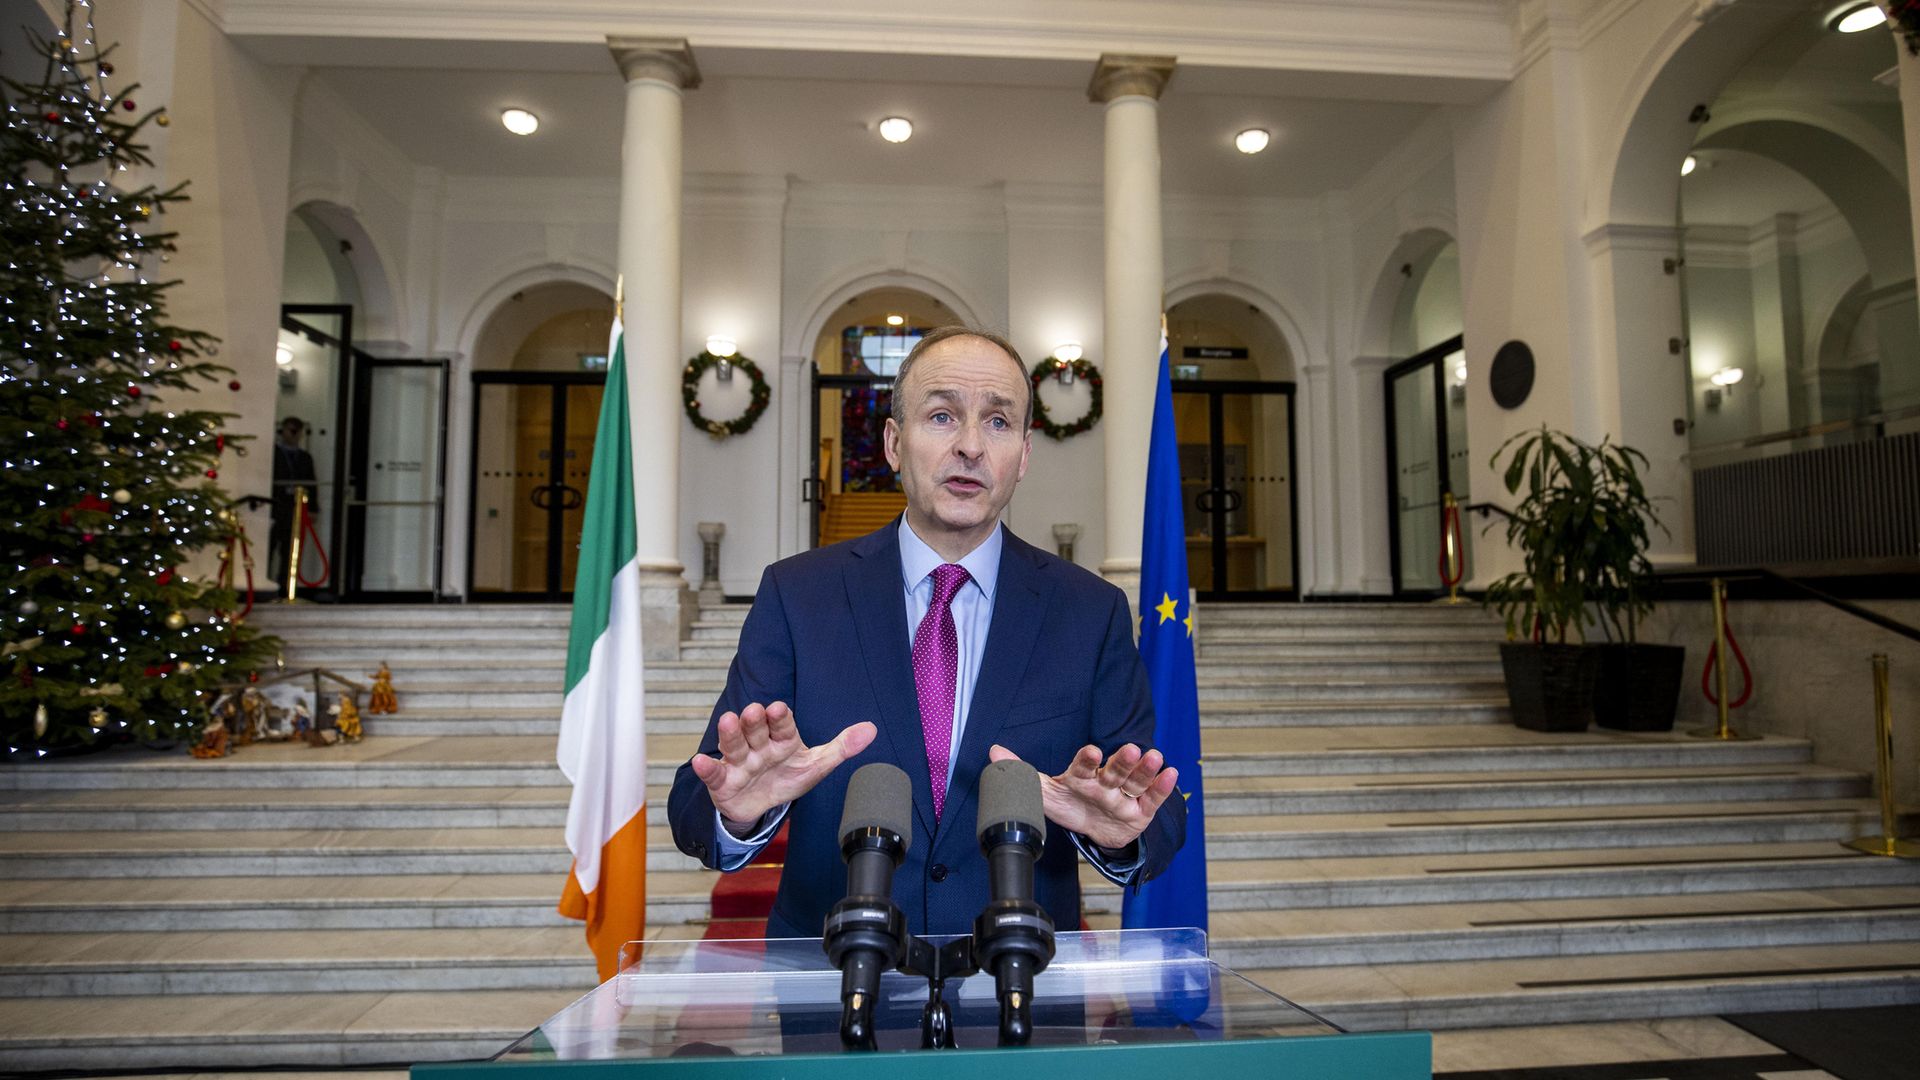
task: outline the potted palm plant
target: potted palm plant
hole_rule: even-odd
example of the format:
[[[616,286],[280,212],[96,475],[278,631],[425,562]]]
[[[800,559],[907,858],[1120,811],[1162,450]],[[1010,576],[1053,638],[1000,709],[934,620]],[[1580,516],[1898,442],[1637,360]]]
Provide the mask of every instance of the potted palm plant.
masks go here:
[[[1606,605],[1624,597],[1619,569],[1624,553],[1631,548],[1631,524],[1613,520],[1631,500],[1631,490],[1622,490],[1625,476],[1637,487],[1637,465],[1645,462],[1637,452],[1603,441],[1598,447],[1545,427],[1510,437],[1493,456],[1509,493],[1522,496],[1507,519],[1506,541],[1523,555],[1523,568],[1502,577],[1487,588],[1487,603],[1503,613],[1508,640],[1502,647],[1502,667],[1515,724],[1540,731],[1584,731],[1594,718],[1594,691],[1602,656],[1585,645],[1587,628]],[[1644,537],[1639,548],[1644,563]]]
[[[1597,481],[1592,534],[1595,610],[1607,641],[1596,646],[1600,659],[1594,699],[1594,718],[1602,727],[1634,731],[1665,731],[1673,727],[1684,670],[1684,646],[1643,643],[1638,640],[1639,621],[1652,610],[1652,566],[1646,555],[1650,540],[1648,524],[1663,528],[1639,475],[1646,458],[1630,448],[1612,447],[1603,442],[1593,455]]]

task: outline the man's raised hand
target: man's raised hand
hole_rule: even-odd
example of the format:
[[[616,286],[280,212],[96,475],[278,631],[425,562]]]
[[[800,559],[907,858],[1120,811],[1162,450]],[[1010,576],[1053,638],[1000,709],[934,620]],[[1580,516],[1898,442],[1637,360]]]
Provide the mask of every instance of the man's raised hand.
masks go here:
[[[1043,804],[1046,817],[1060,827],[1087,837],[1100,847],[1122,849],[1139,837],[1177,785],[1178,769],[1166,766],[1159,750],[1142,751],[1130,742],[1105,758],[1095,744],[1082,747],[1065,772],[1056,777],[1041,776]],[[996,744],[989,749],[989,760],[1019,760],[1017,754]]]
[[[706,786],[717,810],[726,820],[742,824],[755,822],[769,810],[801,797],[841,763],[867,749],[878,732],[873,722],[859,722],[841,731],[831,742],[810,748],[802,741],[790,708],[778,700],[770,705],[750,704],[739,713],[725,712],[716,723],[720,759],[697,752],[690,761],[693,771]]]

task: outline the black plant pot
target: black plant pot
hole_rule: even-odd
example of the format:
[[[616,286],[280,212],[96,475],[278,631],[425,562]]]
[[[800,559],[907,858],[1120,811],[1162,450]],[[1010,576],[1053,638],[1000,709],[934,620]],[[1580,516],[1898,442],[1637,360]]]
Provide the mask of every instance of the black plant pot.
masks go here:
[[[1524,729],[1551,732],[1574,732],[1586,730],[1593,718],[1594,690],[1600,662],[1599,652],[1591,646],[1554,644],[1504,643],[1501,647],[1502,666],[1514,724]]]
[[[1601,655],[1598,681],[1595,688],[1594,711],[1596,721],[1601,727],[1629,731],[1670,731],[1674,725],[1686,660],[1685,646],[1619,643],[1596,646]]]

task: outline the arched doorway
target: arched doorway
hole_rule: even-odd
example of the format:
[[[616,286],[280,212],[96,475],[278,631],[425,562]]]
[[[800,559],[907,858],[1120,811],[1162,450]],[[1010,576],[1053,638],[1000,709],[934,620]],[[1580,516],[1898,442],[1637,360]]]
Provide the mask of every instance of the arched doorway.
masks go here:
[[[1299,594],[1298,497],[1295,464],[1295,362],[1286,340],[1269,316],[1243,299],[1222,293],[1203,293],[1172,304],[1167,311],[1167,331],[1184,507],[1190,581],[1202,599],[1231,601],[1291,598]]]
[[[614,300],[597,288],[573,282],[552,282],[519,289],[498,305],[482,327],[474,347],[473,439],[469,500],[468,596],[475,600],[563,600],[571,597],[595,434],[604,391]]]
[[[1466,408],[1467,368],[1464,347],[1458,247],[1449,237],[1431,232],[1420,235],[1396,271],[1402,282],[1394,298],[1389,330],[1391,354],[1399,358],[1384,374],[1389,514],[1389,545],[1394,595],[1419,598],[1443,592],[1449,579],[1460,582],[1471,576],[1470,532],[1445,514],[1445,501],[1450,494],[1462,507],[1471,501]],[[1450,577],[1457,565],[1449,560],[1449,539],[1458,544],[1458,578]]]
[[[370,238],[349,209],[331,203],[307,202],[289,214],[283,259],[281,329],[276,350],[277,392],[271,522],[264,555],[266,580],[285,590],[293,535],[302,536],[298,574],[303,590],[350,601],[417,601],[437,598],[441,583],[447,361],[390,355],[398,342],[369,343],[364,335],[369,324],[392,334],[394,309],[383,264]]]
[[[961,321],[943,302],[913,288],[886,286],[866,290],[844,301],[824,323],[812,346],[812,472],[804,493],[813,510],[809,527],[812,547],[857,538],[882,526],[905,508],[905,497],[885,460],[881,441],[884,422],[890,413],[892,384],[900,363],[926,330]]]

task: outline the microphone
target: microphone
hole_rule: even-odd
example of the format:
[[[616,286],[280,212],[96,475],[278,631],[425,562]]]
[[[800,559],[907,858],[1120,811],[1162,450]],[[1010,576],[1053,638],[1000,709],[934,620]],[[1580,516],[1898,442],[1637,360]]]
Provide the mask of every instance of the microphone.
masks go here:
[[[1034,868],[1045,840],[1045,821],[1039,776],[1031,766],[1013,759],[991,763],[981,773],[976,834],[989,864],[991,899],[975,922],[974,947],[978,969],[992,972],[1000,1007],[1000,1045],[1025,1045],[1032,1036],[1030,1009],[1034,976],[1043,971],[1054,955],[1054,927],[1048,914],[1034,901]]]
[[[823,946],[830,960],[842,973],[841,1040],[848,1049],[876,1050],[873,1022],[874,1004],[883,971],[899,966],[906,952],[908,938],[905,917],[891,899],[892,877],[908,849],[911,832],[911,782],[902,769],[877,761],[857,770],[849,782],[840,826],[841,850],[848,867],[847,895],[831,909],[824,923]]]

